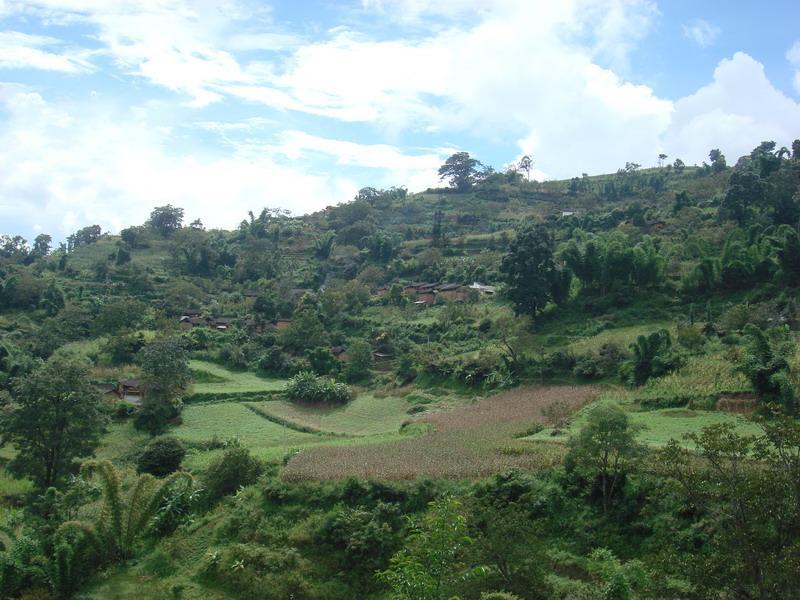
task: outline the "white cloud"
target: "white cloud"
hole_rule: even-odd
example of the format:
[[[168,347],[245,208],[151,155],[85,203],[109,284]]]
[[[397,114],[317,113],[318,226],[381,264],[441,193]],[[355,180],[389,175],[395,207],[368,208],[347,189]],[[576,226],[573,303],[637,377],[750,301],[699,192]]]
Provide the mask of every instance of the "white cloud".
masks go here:
[[[300,213],[316,210],[330,203],[351,198],[359,187],[346,177],[334,175],[316,175],[303,169],[282,165],[264,155],[244,157],[234,154],[212,157],[188,154],[176,155],[170,151],[169,132],[152,126],[134,114],[121,115],[97,105],[80,107],[57,107],[48,103],[37,93],[15,87],[0,86],[0,105],[7,115],[0,125],[0,164],[4,165],[0,185],[0,222],[16,224],[17,230],[30,230],[35,223],[60,239],[78,227],[94,223],[112,231],[144,221],[152,207],[169,203],[185,207],[189,221],[199,217],[209,226],[234,227],[249,210],[267,206],[278,206]]]
[[[775,88],[765,75],[763,65],[745,53],[737,53],[730,59],[721,61],[715,70],[713,80],[695,93],[676,102],[672,122],[664,137],[664,147],[674,155],[679,156],[688,162],[699,162],[706,159],[710,148],[719,146],[731,161],[747,153],[764,140],[775,140],[779,146],[788,144],[800,129],[800,105]]]
[[[697,19],[691,23],[683,25],[683,36],[692,40],[699,46],[704,48],[713,45],[721,32],[720,28],[702,19]]]
[[[0,36],[0,69],[31,69],[72,73],[91,70],[91,65],[88,60],[89,51],[64,50],[50,52],[49,48],[58,48],[63,45],[60,40],[50,37],[38,35],[32,35],[16,31],[1,31]]]
[[[452,148],[425,154],[408,154],[395,147],[384,144],[360,144],[349,141],[325,138],[298,131],[284,131],[279,136],[278,151],[288,158],[295,160],[316,154],[324,154],[333,158],[338,165],[383,169],[416,170],[436,170],[447,157],[454,152]]]
[[[800,94],[800,41],[796,41],[792,47],[787,52],[786,57],[790,64],[795,70],[793,81],[794,87],[798,94]]]
[[[654,3],[646,0],[566,0],[562,2],[501,0],[362,0],[362,10],[397,19],[394,39],[378,39],[356,30],[336,27],[308,43],[275,27],[270,16],[235,0],[219,3],[178,0],[28,0],[24,7],[49,22],[89,27],[100,49],[92,52],[109,58],[117,74],[133,76],[174,92],[195,106],[227,101],[234,109],[269,107],[286,113],[279,113],[232,122],[188,119],[189,127],[157,127],[147,120],[148,110],[110,111],[98,105],[107,89],[80,108],[49,103],[33,90],[0,86],[0,101],[10,115],[0,123],[0,203],[0,219],[11,216],[55,230],[57,219],[67,214],[64,231],[93,221],[114,228],[143,220],[154,204],[184,204],[188,215],[219,226],[232,226],[250,209],[275,203],[301,213],[349,198],[358,186],[403,185],[415,190],[436,184],[436,169],[450,149],[439,140],[423,148],[406,148],[395,143],[411,134],[424,140],[441,139],[441,132],[483,143],[507,144],[511,141],[535,160],[538,178],[613,171],[630,161],[653,165],[660,150],[691,163],[704,160],[710,147],[719,147],[733,160],[767,138],[782,144],[800,129],[799,105],[774,88],[758,62],[742,53],[720,63],[709,85],[680,100],[665,99],[625,74],[629,55],[659,16]],[[10,47],[22,46],[45,55],[35,59],[67,70],[72,49],[50,37],[33,36],[6,40]],[[354,140],[327,138],[316,126],[323,120],[302,118],[292,111],[354,124]],[[224,144],[177,151],[176,138],[191,140],[197,129],[216,133]],[[788,61],[800,66],[800,43],[787,53]],[[168,107],[180,122],[182,108]],[[358,182],[349,174],[361,168]]]

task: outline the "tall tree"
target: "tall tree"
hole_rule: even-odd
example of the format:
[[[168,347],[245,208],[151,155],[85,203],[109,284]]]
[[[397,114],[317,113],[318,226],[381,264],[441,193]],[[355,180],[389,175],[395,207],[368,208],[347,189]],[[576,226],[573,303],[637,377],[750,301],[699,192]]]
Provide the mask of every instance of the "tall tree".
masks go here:
[[[3,440],[13,444],[18,452],[8,466],[13,473],[31,478],[38,487],[45,488],[59,484],[64,477],[75,470],[73,459],[90,455],[96,446],[105,424],[105,418],[101,410],[99,395],[89,381],[90,365],[86,360],[62,351],[56,353],[25,376],[14,381],[12,402],[4,408],[3,417],[0,421],[0,434]]]
[[[438,173],[441,180],[447,178],[450,185],[454,187],[459,191],[468,191],[475,182],[480,171],[483,166],[478,160],[473,158],[466,152],[457,152],[448,158],[444,164],[440,167]]]
[[[162,337],[149,342],[141,351],[140,364],[142,369],[143,403],[135,424],[137,428],[145,430],[154,435],[162,432],[169,421],[179,415],[182,404],[181,399],[190,382],[191,375],[188,365],[188,356],[182,340],[176,337]]]
[[[47,234],[38,234],[34,240],[32,251],[40,256],[45,256],[49,254],[51,247],[52,241],[52,237]]]
[[[508,254],[503,258],[500,270],[507,286],[507,294],[512,301],[516,313],[535,316],[542,311],[549,302],[561,303],[567,298],[572,272],[556,267],[554,255],[554,239],[547,227],[541,224],[533,224],[522,229],[511,244]]]
[[[530,181],[530,173],[532,169],[533,165],[533,159],[528,155],[524,155],[520,160],[517,166],[517,170],[525,172],[527,181]]]
[[[642,452],[641,446],[635,440],[636,428],[631,425],[627,416],[620,408],[614,405],[599,405],[589,412],[586,424],[576,436],[569,442],[570,450],[565,463],[568,469],[582,471],[598,483],[601,495],[603,511],[607,512],[614,495],[620,490],[626,475]]]
[[[712,149],[709,154],[709,158],[711,162],[711,167],[713,172],[719,172],[724,171],[727,167],[726,158],[719,149]]]
[[[168,205],[154,208],[147,223],[150,227],[165,237],[182,226],[184,211],[182,208],[175,207]]]

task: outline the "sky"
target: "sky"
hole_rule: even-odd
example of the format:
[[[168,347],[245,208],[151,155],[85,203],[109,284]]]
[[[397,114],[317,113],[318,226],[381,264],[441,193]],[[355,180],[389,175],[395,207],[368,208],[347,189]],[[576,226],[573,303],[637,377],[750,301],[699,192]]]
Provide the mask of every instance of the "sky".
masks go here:
[[[499,170],[529,153],[539,180],[615,171],[630,160],[651,167],[661,152],[690,164],[702,163],[711,148],[720,148],[731,163],[766,139],[788,146],[800,133],[800,4],[794,0],[768,2],[616,0],[276,0],[270,3],[247,0],[0,0],[0,232],[32,238],[43,231],[58,240],[81,227],[96,223],[109,232],[144,222],[153,207],[169,204],[185,208],[187,222],[199,218],[208,227],[230,228],[263,207],[281,207],[299,215],[352,199],[360,187],[406,186],[411,192],[438,185],[437,169],[451,153],[463,150]]]

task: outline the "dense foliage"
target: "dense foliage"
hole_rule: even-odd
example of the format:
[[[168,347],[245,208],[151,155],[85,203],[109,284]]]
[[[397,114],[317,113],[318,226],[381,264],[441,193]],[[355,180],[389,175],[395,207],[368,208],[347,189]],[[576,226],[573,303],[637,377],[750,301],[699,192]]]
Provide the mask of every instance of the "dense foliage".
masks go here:
[[[657,169],[629,162],[613,174],[534,182],[531,156],[505,172],[495,172],[464,152],[452,155],[439,171],[448,186],[413,195],[402,188],[362,188],[353,201],[298,218],[274,208],[248,214],[234,231],[208,230],[199,221],[184,225],[183,209],[169,205],[153,209],[148,221],[111,236],[95,225],[79,228],[60,246],[49,236],[0,236],[0,484],[0,597],[116,597],[133,581],[139,597],[375,598],[511,600],[515,598],[796,598],[800,531],[797,332],[800,327],[800,144],[791,152],[766,141],[734,162],[715,148],[701,167],[660,156]]]

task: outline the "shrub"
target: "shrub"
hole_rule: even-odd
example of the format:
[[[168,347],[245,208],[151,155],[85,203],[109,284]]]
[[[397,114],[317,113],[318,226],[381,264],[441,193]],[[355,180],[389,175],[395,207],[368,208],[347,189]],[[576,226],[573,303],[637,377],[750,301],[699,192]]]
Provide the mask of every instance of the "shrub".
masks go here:
[[[203,481],[207,496],[212,501],[226,495],[234,493],[241,487],[254,483],[263,471],[263,466],[261,462],[250,455],[250,451],[245,448],[234,447],[226,450],[222,457],[218,458],[209,465]]]
[[[707,340],[700,329],[692,325],[688,325],[684,326],[678,326],[676,336],[678,343],[691,352],[697,352],[704,346]]]
[[[155,439],[149,443],[139,458],[136,470],[140,473],[148,473],[160,477],[170,474],[178,469],[186,453],[184,446],[178,439],[170,436],[167,436]]]
[[[621,366],[620,375],[632,386],[642,386],[649,378],[664,375],[680,367],[684,362],[683,358],[673,350],[671,336],[667,330],[663,329],[647,335],[640,335],[634,344],[630,346],[633,354],[632,358]]]
[[[344,404],[352,398],[352,392],[348,386],[325,377],[318,377],[314,373],[305,371],[299,373],[291,378],[286,388],[287,397],[292,400],[311,403]]]

